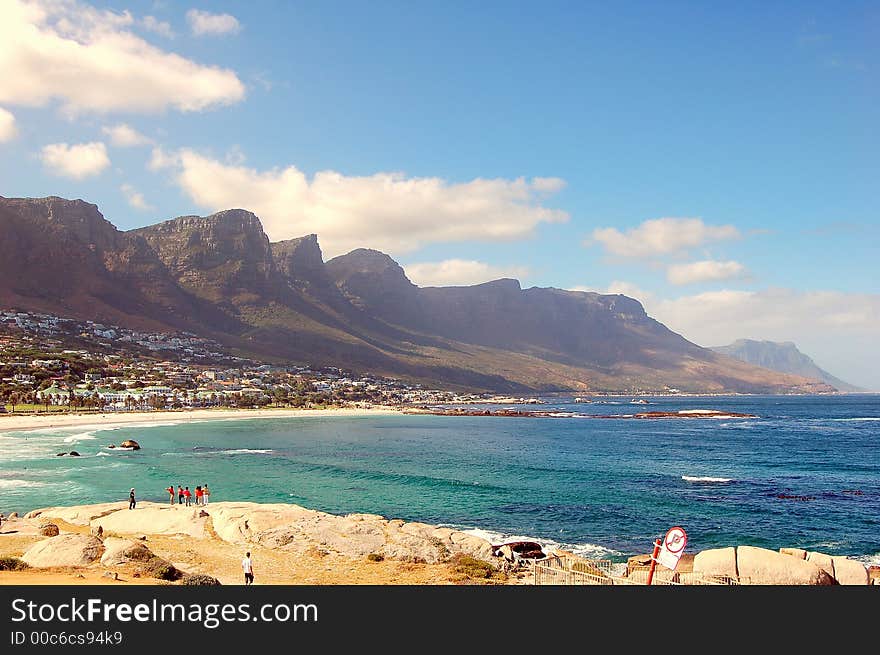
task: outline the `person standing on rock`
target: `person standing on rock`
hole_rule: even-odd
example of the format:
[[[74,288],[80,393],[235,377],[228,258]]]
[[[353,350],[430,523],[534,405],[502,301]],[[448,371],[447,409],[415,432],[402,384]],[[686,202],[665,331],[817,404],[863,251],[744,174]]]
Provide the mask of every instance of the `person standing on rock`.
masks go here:
[[[247,552],[245,557],[242,561],[242,568],[244,573],[245,581],[245,586],[252,584],[254,579],[253,570],[253,565],[250,552]]]
[[[172,507],[175,503],[175,490],[173,484],[166,489],[166,490],[170,495],[170,504]]]
[[[136,507],[135,489],[131,488],[130,492],[129,501],[129,510],[133,510]]]
[[[189,507],[191,504],[191,500],[192,494],[190,491],[188,486],[186,486],[183,493],[185,502],[185,506]]]
[[[182,486],[178,485],[178,504],[184,504],[184,490],[183,490]]]
[[[209,501],[210,492],[207,484],[205,484],[202,491],[203,503],[206,507]]]
[[[196,486],[195,493],[195,502],[196,506],[201,506],[202,502],[203,494],[201,486]]]

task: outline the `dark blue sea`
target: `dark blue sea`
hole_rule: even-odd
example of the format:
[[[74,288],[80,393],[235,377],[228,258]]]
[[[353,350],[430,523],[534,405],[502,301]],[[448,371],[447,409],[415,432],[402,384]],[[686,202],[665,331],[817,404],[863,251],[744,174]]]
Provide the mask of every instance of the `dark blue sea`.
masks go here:
[[[632,405],[629,398],[605,398],[603,404],[573,404],[570,397],[548,397],[545,404],[526,408],[550,411],[625,415],[643,411],[708,409],[755,414],[758,418],[658,419],[451,417],[412,415],[349,418],[332,416],[170,423],[89,430],[83,427],[0,434],[0,512],[25,511],[39,507],[125,500],[132,485],[142,500],[166,501],[165,486],[210,484],[212,501],[233,500],[294,503],[334,513],[366,512],[469,529],[492,538],[526,537],[588,555],[618,558],[649,551],[653,540],[675,524],[683,527],[689,535],[688,551],[744,543],[771,548],[790,546],[858,557],[866,562],[880,563],[880,395],[811,397],[752,396],[648,398],[650,405]],[[130,437],[143,447],[135,452],[106,449]],[[81,458],[56,457],[57,451],[79,450]]]

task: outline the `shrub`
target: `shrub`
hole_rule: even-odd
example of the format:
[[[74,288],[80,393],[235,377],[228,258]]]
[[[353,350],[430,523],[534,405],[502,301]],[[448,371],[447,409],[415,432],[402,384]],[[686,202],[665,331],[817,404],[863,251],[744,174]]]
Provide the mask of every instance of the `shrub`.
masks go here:
[[[154,556],[146,562],[141,570],[141,573],[159,579],[169,581],[176,581],[182,577],[183,573],[177,569],[169,562],[159,557]]]
[[[188,586],[220,586],[221,584],[217,579],[211,576],[203,574],[193,574],[189,575],[185,575],[181,581],[181,585]]]
[[[373,562],[380,562],[385,560],[384,555],[383,555],[379,553],[371,553],[367,555],[367,560]]]
[[[452,562],[453,571],[458,574],[470,579],[488,579],[497,576],[504,577],[494,565],[474,557],[458,553],[453,557]]]
[[[15,557],[0,557],[0,571],[18,571],[28,569],[29,565],[25,562]]]

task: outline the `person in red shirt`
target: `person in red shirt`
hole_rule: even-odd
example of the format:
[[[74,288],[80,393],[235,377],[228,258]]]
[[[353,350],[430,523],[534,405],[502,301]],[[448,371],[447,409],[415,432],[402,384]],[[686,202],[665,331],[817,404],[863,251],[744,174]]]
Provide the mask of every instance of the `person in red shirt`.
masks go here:
[[[197,506],[200,506],[202,503],[203,494],[201,486],[197,486],[195,490],[195,502]]]
[[[170,504],[173,506],[175,503],[175,490],[173,485],[172,485],[165,489],[170,495]]]
[[[190,491],[188,486],[186,486],[184,490],[184,494],[185,506],[190,506],[191,504],[191,498],[192,494]]]

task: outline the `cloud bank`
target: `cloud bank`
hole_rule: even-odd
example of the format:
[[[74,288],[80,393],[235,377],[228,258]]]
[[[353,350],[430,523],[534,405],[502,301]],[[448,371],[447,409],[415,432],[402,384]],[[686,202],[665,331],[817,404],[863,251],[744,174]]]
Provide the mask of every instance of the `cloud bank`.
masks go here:
[[[0,143],[12,140],[18,134],[15,117],[11,112],[0,107]]]
[[[48,144],[42,149],[40,157],[47,170],[53,174],[73,179],[80,180],[98,175],[111,165],[104,142],[91,142],[80,144],[70,145],[66,143]]]
[[[521,279],[529,275],[529,269],[521,266],[493,266],[487,263],[474,260],[450,259],[438,262],[426,262],[409,264],[404,267],[408,278],[418,286],[468,286],[502,278],[510,278]]]
[[[186,17],[194,36],[234,34],[239,32],[241,28],[239,21],[233,16],[228,14],[213,14],[209,12],[193,9],[187,12]]]
[[[409,177],[401,173],[382,172],[367,176],[348,176],[335,171],[320,171],[310,178],[293,166],[260,171],[235,162],[220,161],[187,149],[169,152],[158,148],[153,151],[150,169],[170,171],[173,180],[195,204],[207,210],[214,211],[236,207],[249,209],[258,215],[272,240],[288,239],[310,233],[319,233],[325,253],[330,257],[366,246],[397,254],[410,252],[428,243],[466,241],[504,241],[528,237],[540,223],[558,223],[568,221],[567,212],[542,206],[541,202],[550,194],[562,188],[564,181],[555,178],[479,179],[457,184],[440,178]]]
[[[237,102],[244,98],[246,88],[233,71],[199,64],[176,54],[155,47],[130,31],[135,21],[129,12],[118,13],[100,10],[74,0],[2,0],[0,8],[0,102],[14,105],[43,106],[57,100],[65,112],[74,116],[88,112],[106,113],[115,111],[154,112],[172,109],[184,112],[200,111]]]
[[[741,263],[734,261],[703,260],[684,264],[677,264],[670,266],[667,270],[667,280],[674,285],[684,285],[702,282],[724,280],[744,276],[747,270]]]
[[[713,242],[740,238],[740,231],[732,225],[715,226],[706,224],[699,218],[660,218],[645,221],[640,225],[624,232],[612,227],[595,229],[585,245],[600,244],[608,253],[623,257],[651,257],[671,254]]]

